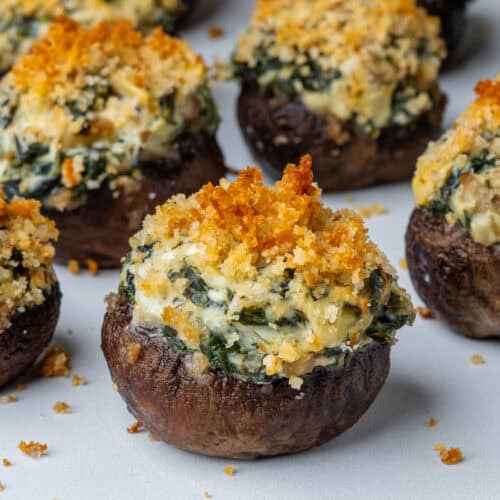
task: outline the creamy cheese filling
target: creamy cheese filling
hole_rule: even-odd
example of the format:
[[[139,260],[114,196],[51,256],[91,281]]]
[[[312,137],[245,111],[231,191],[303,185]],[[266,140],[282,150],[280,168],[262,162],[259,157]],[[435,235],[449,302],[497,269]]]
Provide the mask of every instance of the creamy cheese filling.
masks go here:
[[[330,114],[343,121],[353,121],[368,132],[377,135],[382,128],[392,125],[404,126],[434,106],[436,82],[440,65],[445,53],[443,43],[439,37],[439,21],[429,16],[412,1],[376,0],[369,2],[362,0],[339,2],[335,0],[322,0],[312,3],[305,0],[259,0],[250,25],[242,35],[233,56],[233,75],[247,84],[257,84],[271,92],[275,96],[298,97],[313,111]]]

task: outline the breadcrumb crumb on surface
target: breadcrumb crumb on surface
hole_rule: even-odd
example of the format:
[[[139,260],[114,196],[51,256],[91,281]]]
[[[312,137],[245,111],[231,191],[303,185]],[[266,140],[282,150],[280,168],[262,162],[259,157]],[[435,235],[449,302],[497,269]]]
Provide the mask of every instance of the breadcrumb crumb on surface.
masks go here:
[[[73,374],[71,380],[72,386],[76,387],[81,386],[87,385],[88,383],[87,379],[85,376],[81,376],[77,374]]]
[[[486,362],[485,358],[480,354],[476,354],[478,353],[472,355],[471,360],[472,364],[477,365],[485,364]]]
[[[53,407],[53,411],[58,414],[71,414],[72,410],[71,406],[64,402],[60,401],[59,401],[55,403]]]
[[[19,446],[18,444],[18,449],[25,454],[35,459],[41,458],[48,450],[48,445],[37,442],[29,441],[31,442],[20,441]]]
[[[19,384],[16,386],[16,390],[20,392],[24,391],[26,389],[26,385],[24,384]]]
[[[374,203],[364,206],[359,206],[355,207],[355,209],[363,219],[368,219],[372,217],[387,214],[388,210],[379,203]]]
[[[224,473],[229,476],[233,476],[236,472],[236,470],[234,466],[230,465],[225,467],[224,468]]]
[[[128,352],[128,359],[130,363],[134,364],[138,361],[142,348],[140,344],[136,343],[133,343],[129,345]]]
[[[459,463],[463,460],[463,456],[462,452],[460,448],[450,448],[446,447],[443,443],[438,443],[434,446],[434,450],[439,452],[442,463],[446,465],[454,465]]]
[[[4,487],[2,482],[0,480],[0,492],[3,492],[4,491]]]
[[[433,428],[431,427],[435,427],[437,423],[435,419],[432,417],[430,418],[429,419],[427,423],[428,427]]]
[[[3,468],[4,467],[11,467],[12,465],[12,463],[7,458],[3,458],[2,461]]]
[[[68,269],[70,273],[74,275],[78,275],[80,272],[80,266],[78,261],[73,259],[70,259],[68,262]]]
[[[224,34],[224,30],[218,25],[210,25],[208,29],[208,35],[210,39],[215,40],[223,36]]]
[[[18,400],[17,396],[13,394],[8,394],[10,395],[1,396],[0,399],[0,404],[7,404],[17,402]]]
[[[98,262],[92,259],[88,259],[87,262],[87,266],[88,270],[92,275],[97,276],[99,273],[99,267]]]
[[[403,270],[405,271],[408,270],[408,266],[406,257],[404,257],[400,259],[399,263],[399,267]]]
[[[47,378],[60,377],[67,377],[69,374],[70,356],[61,345],[55,345],[49,350],[42,363],[41,370],[42,376]]]
[[[135,434],[142,430],[143,426],[143,424],[142,423],[137,421],[128,427],[127,428],[127,432],[130,434]]]
[[[422,319],[434,319],[435,317],[434,313],[429,309],[425,307],[420,306],[416,308],[416,309],[419,315]]]
[[[207,491],[205,491],[204,494],[204,498],[212,498],[212,495]]]

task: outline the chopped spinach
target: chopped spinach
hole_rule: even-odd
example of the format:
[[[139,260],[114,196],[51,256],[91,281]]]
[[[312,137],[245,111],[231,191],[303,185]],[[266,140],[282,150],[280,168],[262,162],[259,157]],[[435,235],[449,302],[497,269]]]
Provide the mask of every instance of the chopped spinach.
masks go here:
[[[162,333],[166,340],[169,345],[174,349],[181,354],[189,354],[193,352],[192,349],[188,348],[184,341],[179,338],[177,330],[169,326],[164,326],[162,332]]]
[[[242,309],[239,313],[239,322],[243,324],[250,325],[268,325],[269,321],[267,319],[266,314],[264,309],[256,307],[249,307]]]
[[[127,269],[125,281],[120,287],[120,294],[125,297],[128,304],[133,305],[135,302],[135,291],[136,293],[135,280],[134,275]]]
[[[285,298],[290,286],[290,282],[294,279],[295,269],[290,268],[286,268],[284,271],[285,276],[284,276],[283,280],[272,286],[272,292],[280,294],[284,298]]]
[[[226,348],[225,339],[222,337],[212,333],[210,335],[201,342],[200,347],[201,351],[207,358],[210,366],[220,369],[226,374],[229,374],[234,370],[228,359],[228,349]]]
[[[300,324],[303,324],[308,320],[303,312],[298,310],[291,311],[291,313],[280,318],[274,323],[281,327],[296,327]]]

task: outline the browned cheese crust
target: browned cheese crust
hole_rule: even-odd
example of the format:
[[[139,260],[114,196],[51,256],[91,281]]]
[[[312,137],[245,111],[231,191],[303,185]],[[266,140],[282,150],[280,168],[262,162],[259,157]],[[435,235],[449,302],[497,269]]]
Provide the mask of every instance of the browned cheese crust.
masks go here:
[[[117,295],[110,298],[102,330],[102,348],[114,381],[132,414],[156,436],[171,444],[183,449],[208,455],[243,459],[299,452],[324,443],[351,427],[371,405],[386,380],[390,365],[390,346],[376,341],[354,354],[347,356],[344,368],[316,369],[312,374],[306,375],[300,392],[291,388],[286,379],[264,386],[243,382],[213,370],[203,375],[194,376],[187,366],[185,358],[169,347],[161,336],[151,336],[132,327],[130,309]],[[140,345],[140,354],[133,363],[130,359],[130,345]]]
[[[442,31],[442,36],[446,42],[448,54],[446,62],[446,66],[452,65],[458,62],[460,45],[465,35],[466,27],[466,9],[469,0],[417,0],[417,3],[423,7],[431,14],[437,16],[441,19]]]
[[[443,216],[435,214],[426,209],[420,208],[414,211],[409,223],[406,235],[406,249],[408,266],[413,283],[419,295],[426,305],[456,331],[466,336],[477,338],[500,337],[500,249],[496,246],[486,247],[475,242],[467,231],[458,224],[452,226],[448,224]]]
[[[0,334],[0,386],[9,383],[31,366],[49,343],[55,331],[59,315],[61,296],[59,287],[56,283],[52,288],[51,292],[43,303],[26,310],[13,318],[11,326]]]
[[[422,115],[409,125],[403,127],[393,126],[385,129],[377,140],[358,127],[316,114],[310,110],[299,100],[280,102],[256,86],[245,85],[242,90],[238,103],[238,117],[243,133],[255,156],[263,163],[280,171],[285,163],[297,161],[304,152],[310,152],[313,158],[314,176],[321,188],[334,191],[355,189],[378,184],[401,181],[411,178],[417,158],[423,153],[429,141],[435,138],[441,130],[441,121],[447,98],[436,89],[437,103],[433,109]]]
[[[88,199],[85,205],[74,210],[62,211],[45,209],[44,213],[55,221],[60,233],[59,240],[56,245],[56,262],[66,263],[72,258],[84,264],[89,259],[95,260],[101,268],[119,267],[121,258],[129,251],[128,239],[140,228],[144,217],[174,194],[179,193],[191,194],[208,182],[217,182],[226,172],[221,151],[214,137],[203,131],[195,135],[186,136],[179,141],[180,162],[173,165],[169,162],[156,161],[152,164],[142,164],[143,181],[140,190],[115,198],[107,185],[96,191],[88,192]]]

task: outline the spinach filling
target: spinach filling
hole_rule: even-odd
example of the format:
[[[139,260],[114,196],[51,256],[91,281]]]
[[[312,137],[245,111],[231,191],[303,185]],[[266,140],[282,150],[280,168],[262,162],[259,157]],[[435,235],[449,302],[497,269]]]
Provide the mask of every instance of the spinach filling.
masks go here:
[[[199,349],[206,357],[210,366],[227,374],[249,382],[261,384],[272,382],[279,375],[267,375],[264,360],[266,353],[258,347],[270,335],[275,335],[280,328],[284,335],[291,332],[306,331],[309,323],[306,315],[302,310],[290,308],[282,317],[274,318],[268,306],[243,307],[238,313],[232,313],[227,316],[224,327],[208,329],[208,334],[201,337]],[[371,323],[361,332],[360,340],[362,344],[373,341],[394,343],[394,332],[406,324],[411,324],[414,318],[413,311],[404,295],[391,278],[381,271],[377,270],[372,272],[365,291],[370,301]],[[204,310],[216,308],[226,316],[231,300],[234,296],[234,290],[224,290],[222,295],[226,299],[212,300],[212,290],[196,268],[185,262],[180,271],[171,271],[167,278],[173,283],[180,279],[186,280],[183,285],[183,296],[195,306]],[[348,332],[357,327],[363,319],[362,311],[358,306],[344,302],[341,308],[339,325]],[[177,332],[172,326],[164,326],[162,332],[169,346],[184,355],[194,353],[179,337]],[[341,346],[333,346],[315,354],[317,358],[327,359],[327,364],[340,364],[344,358],[346,349]],[[135,292],[134,276],[128,269],[122,282],[121,294],[133,305]],[[280,295],[286,301],[290,283],[294,276],[294,269],[286,269],[283,279],[277,282],[272,291]],[[311,290],[311,297],[315,301],[325,297],[325,287],[319,287],[321,291]],[[151,251],[151,245],[141,250],[146,257]]]
[[[468,159],[465,165],[459,168],[453,169],[446,181],[428,205],[429,210],[438,214],[442,214],[451,210],[450,203],[452,197],[461,184],[461,179],[462,175],[467,173],[480,174],[485,174],[491,171],[497,167],[497,159],[495,154],[484,148],[481,152],[471,154]],[[464,224],[467,229],[470,229],[471,215],[466,214]]]

